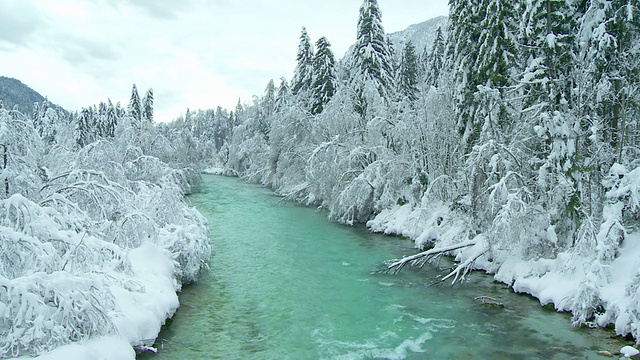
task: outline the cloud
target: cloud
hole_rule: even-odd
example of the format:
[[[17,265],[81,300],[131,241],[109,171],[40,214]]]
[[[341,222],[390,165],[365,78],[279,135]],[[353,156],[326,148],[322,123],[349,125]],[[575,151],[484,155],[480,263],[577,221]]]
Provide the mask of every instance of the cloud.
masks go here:
[[[66,34],[68,35],[59,35],[54,49],[58,51],[64,59],[75,65],[91,63],[95,60],[104,61],[114,61],[119,59],[119,52],[110,44],[104,41],[94,40]]]
[[[175,2],[174,0],[155,0],[151,1],[147,0],[131,0],[128,2],[140,8],[152,17],[162,20],[176,20],[181,12],[189,10],[191,7],[191,2],[183,0],[179,2]]]
[[[29,42],[40,28],[46,23],[45,19],[41,13],[30,2],[22,1],[0,1],[0,29],[0,49],[5,48],[7,44],[15,46],[27,46]]]

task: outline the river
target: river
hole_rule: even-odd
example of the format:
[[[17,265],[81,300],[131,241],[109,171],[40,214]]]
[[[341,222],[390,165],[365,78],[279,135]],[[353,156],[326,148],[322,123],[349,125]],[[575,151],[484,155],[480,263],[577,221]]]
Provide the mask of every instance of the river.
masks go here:
[[[163,329],[156,343],[158,355],[139,355],[139,359],[505,359],[598,359],[597,350],[618,350],[620,342],[609,339],[610,332],[571,328],[569,316],[541,307],[535,299],[510,292],[506,286],[492,282],[490,276],[475,272],[464,285],[434,285],[434,279],[451,265],[446,260],[419,270],[407,268],[397,275],[378,272],[383,261],[413,253],[412,243],[405,239],[372,234],[362,227],[349,227],[327,221],[325,213],[283,201],[262,187],[243,183],[239,179],[204,175],[203,192],[189,197],[189,201],[208,218],[214,253],[210,262],[211,271],[194,284],[186,286],[180,296],[181,307]],[[503,303],[504,307],[487,306],[472,300],[479,296],[491,296]]]

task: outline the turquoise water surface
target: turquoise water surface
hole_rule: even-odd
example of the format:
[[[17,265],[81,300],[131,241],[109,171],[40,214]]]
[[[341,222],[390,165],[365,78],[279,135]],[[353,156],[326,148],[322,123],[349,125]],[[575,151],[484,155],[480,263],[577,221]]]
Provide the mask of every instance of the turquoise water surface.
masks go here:
[[[569,316],[542,308],[535,299],[511,293],[504,285],[493,283],[490,277],[479,273],[472,275],[469,282],[461,286],[432,285],[436,276],[445,272],[450,265],[446,260],[418,271],[407,267],[400,274],[394,275],[378,272],[385,260],[413,253],[412,243],[405,239],[372,234],[362,227],[349,227],[327,221],[325,213],[282,201],[268,190],[233,178],[204,176],[203,192],[189,197],[189,201],[209,219],[210,235],[214,252],[210,262],[211,272],[202,276],[199,282],[185,287],[180,295],[181,307],[160,334],[157,343],[159,353],[138,356],[145,359],[571,359],[600,358],[595,351],[619,349],[619,343],[609,339],[607,332],[571,328]],[[492,296],[505,304],[504,308],[491,307],[472,300],[478,296]]]

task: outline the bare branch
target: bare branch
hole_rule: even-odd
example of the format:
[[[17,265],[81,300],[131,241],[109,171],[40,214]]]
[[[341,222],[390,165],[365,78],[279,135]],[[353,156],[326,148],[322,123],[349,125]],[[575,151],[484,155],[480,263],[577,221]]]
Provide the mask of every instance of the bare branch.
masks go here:
[[[387,271],[394,269],[394,273],[399,272],[407,263],[415,261],[422,258],[440,254],[442,253],[451,251],[472,246],[478,243],[478,239],[474,239],[452,245],[438,248],[435,248],[425,251],[409,256],[405,257],[394,262],[387,266]]]

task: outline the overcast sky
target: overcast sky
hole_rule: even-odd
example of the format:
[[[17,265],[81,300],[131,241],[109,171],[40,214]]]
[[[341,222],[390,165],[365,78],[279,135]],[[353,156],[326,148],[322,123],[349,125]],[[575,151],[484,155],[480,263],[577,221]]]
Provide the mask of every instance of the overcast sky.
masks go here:
[[[16,78],[68,110],[76,110],[110,98],[126,106],[133,82],[137,85],[141,97],[148,88],[154,88],[156,121],[171,121],[187,109],[206,109],[220,106],[233,110],[239,98],[244,102],[251,100],[252,95],[261,95],[270,78],[278,85],[280,76],[290,79],[293,73],[301,28],[305,25],[313,43],[322,36],[327,37],[337,58],[341,57],[355,40],[358,15],[361,0],[137,0],[0,0],[0,75]],[[448,13],[447,0],[378,0],[382,13],[382,23],[388,33],[402,30],[411,25]]]

